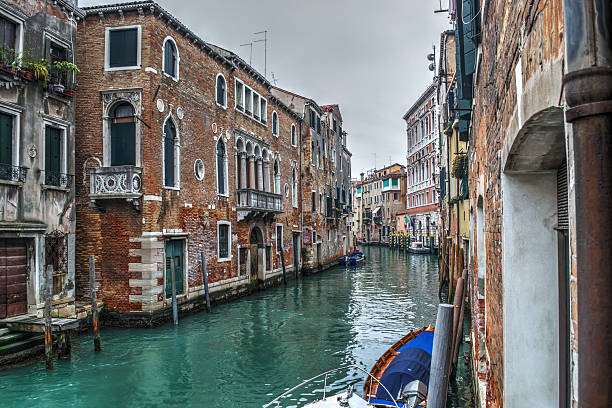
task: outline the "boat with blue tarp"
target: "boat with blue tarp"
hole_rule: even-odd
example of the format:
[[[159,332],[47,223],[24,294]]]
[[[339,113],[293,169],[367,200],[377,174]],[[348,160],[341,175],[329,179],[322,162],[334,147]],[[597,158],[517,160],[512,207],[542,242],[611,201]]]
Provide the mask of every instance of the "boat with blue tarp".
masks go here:
[[[410,332],[391,347],[381,356],[372,369],[364,387],[364,397],[370,405],[378,407],[393,407],[397,406],[411,408],[422,406],[426,400],[429,380],[434,333],[433,327],[424,327],[419,330]],[[379,380],[374,382],[372,378]]]
[[[365,260],[365,256],[362,252],[358,251],[354,251],[353,253],[347,255],[340,258],[339,260],[339,264],[342,265],[356,265],[364,261]]]

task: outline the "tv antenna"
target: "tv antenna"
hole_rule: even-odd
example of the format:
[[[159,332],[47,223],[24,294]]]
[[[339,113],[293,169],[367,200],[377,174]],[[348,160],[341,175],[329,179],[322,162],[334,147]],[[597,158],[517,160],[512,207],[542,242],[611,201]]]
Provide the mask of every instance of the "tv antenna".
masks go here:
[[[258,32],[254,33],[254,35],[258,35],[263,34],[265,38],[257,40],[253,41],[254,42],[264,42],[264,78],[268,77],[267,76],[267,30],[265,30]]]
[[[253,42],[248,43],[242,44],[241,43],[240,47],[246,46],[250,46],[250,50],[249,65],[252,65],[252,58]]]
[[[439,8],[438,10],[434,10],[434,13],[438,13],[447,12],[449,11],[448,7],[447,9],[442,9],[441,1],[443,0],[439,0]]]
[[[274,72],[271,72],[272,77],[272,81],[276,87],[277,84],[277,78],[275,78]]]

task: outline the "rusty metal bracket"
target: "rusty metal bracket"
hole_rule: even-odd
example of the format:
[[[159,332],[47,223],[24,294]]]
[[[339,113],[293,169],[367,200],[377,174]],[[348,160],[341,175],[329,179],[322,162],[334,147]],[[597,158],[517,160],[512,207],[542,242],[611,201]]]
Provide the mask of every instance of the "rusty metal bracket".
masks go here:
[[[571,108],[566,110],[565,115],[566,121],[570,123],[580,118],[602,114],[611,113],[612,115],[612,100],[605,100],[607,101],[602,101],[584,104]]]

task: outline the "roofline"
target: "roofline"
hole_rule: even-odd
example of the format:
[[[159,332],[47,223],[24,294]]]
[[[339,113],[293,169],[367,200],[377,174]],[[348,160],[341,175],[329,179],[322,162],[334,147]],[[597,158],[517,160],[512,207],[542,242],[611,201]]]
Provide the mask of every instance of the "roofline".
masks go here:
[[[319,114],[323,114],[323,111],[318,103],[310,98],[303,96],[298,94],[276,86],[272,86],[271,89],[276,89],[280,91],[294,96],[302,99],[315,106]]]
[[[81,8],[80,8],[71,2],[66,0],[56,0],[59,5],[68,9],[72,12],[76,14],[78,17],[83,18],[85,17],[85,11]]]
[[[435,82],[432,82],[410,108],[402,118],[405,120],[407,120],[409,116],[417,110],[418,108],[426,98],[428,94],[432,93],[435,88]]]

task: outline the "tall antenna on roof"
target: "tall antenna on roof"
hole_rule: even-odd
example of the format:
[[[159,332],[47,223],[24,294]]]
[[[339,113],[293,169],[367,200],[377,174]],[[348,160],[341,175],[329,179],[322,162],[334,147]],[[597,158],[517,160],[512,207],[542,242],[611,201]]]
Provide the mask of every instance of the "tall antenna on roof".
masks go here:
[[[272,77],[272,81],[276,87],[277,84],[277,78],[275,78],[275,76],[273,72],[271,72]]]
[[[254,33],[254,35],[264,34],[264,39],[255,40],[254,42],[264,42],[264,78],[267,78],[267,30],[265,30],[258,32]]]
[[[251,42],[249,43],[242,44],[239,46],[243,47],[244,46],[250,46],[250,52],[249,65],[252,65],[252,56],[253,42]]]

